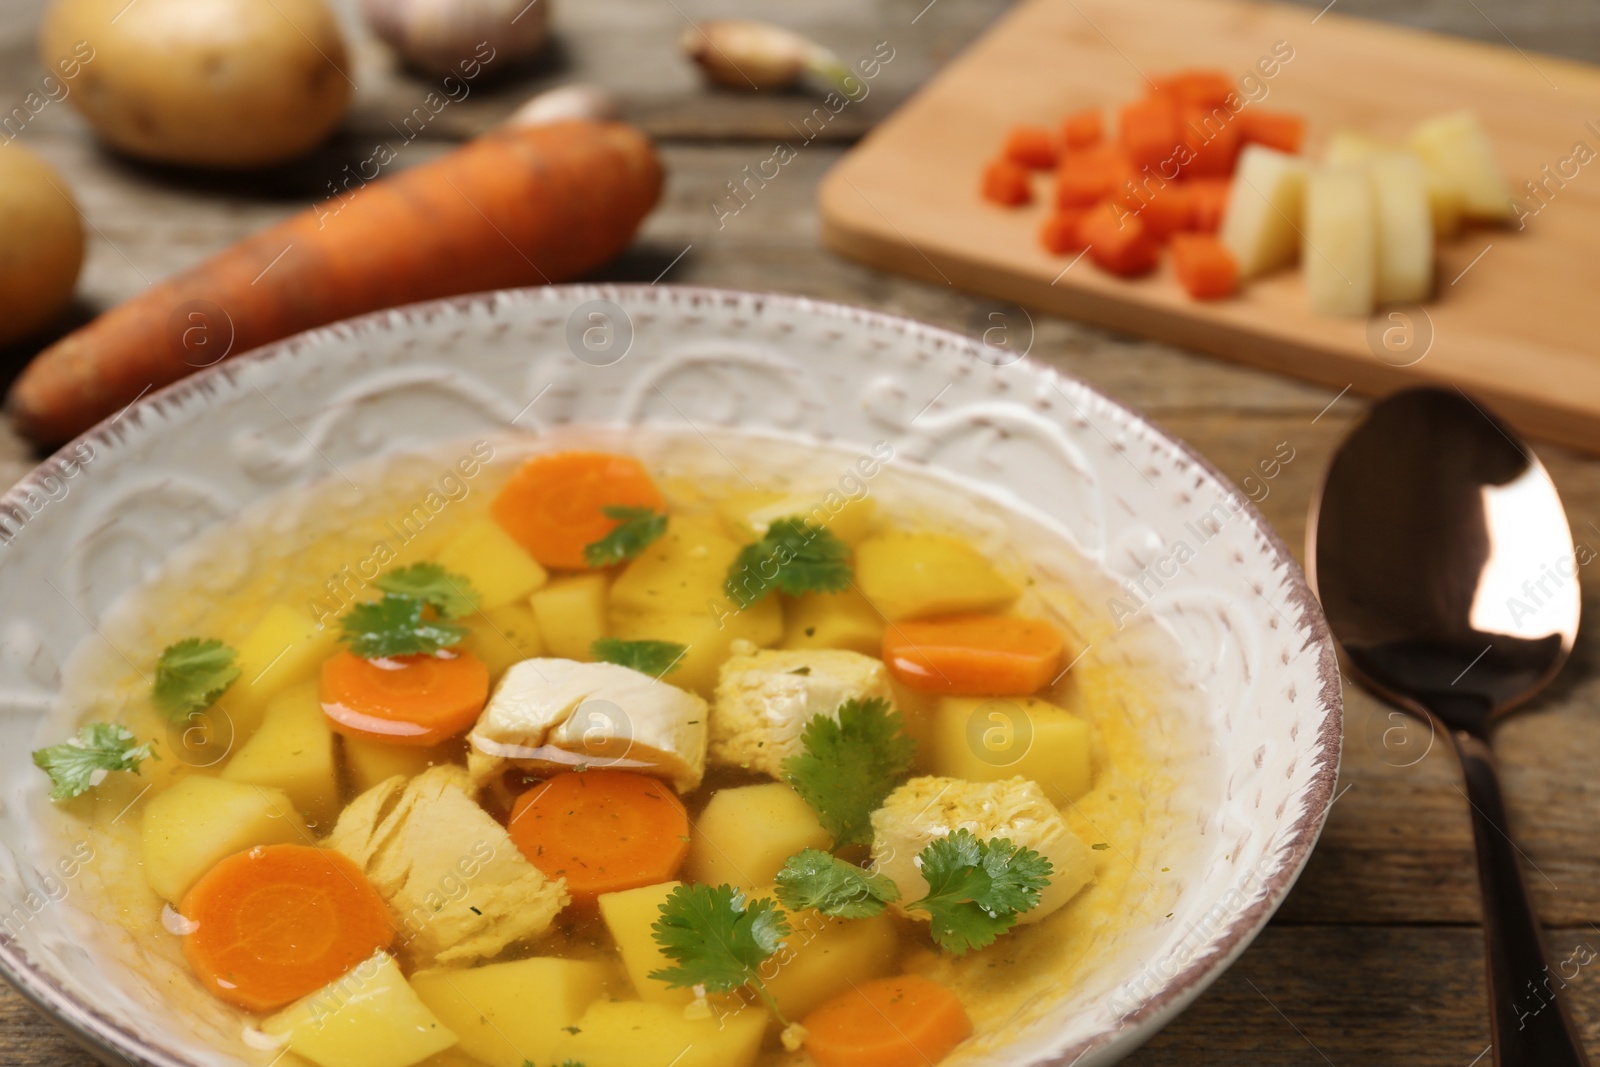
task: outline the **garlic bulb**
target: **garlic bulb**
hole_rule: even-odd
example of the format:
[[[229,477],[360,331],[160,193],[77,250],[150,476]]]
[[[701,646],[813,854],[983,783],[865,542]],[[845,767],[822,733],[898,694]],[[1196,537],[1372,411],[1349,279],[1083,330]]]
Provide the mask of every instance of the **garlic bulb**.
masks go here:
[[[844,82],[850,73],[834,53],[800,35],[774,24],[742,20],[719,20],[700,23],[685,30],[678,41],[683,52],[700,66],[709,81],[722,87],[745,91],[777,91],[789,88],[810,72],[833,85],[847,91]]]
[[[586,119],[596,121],[608,120],[617,117],[618,107],[615,99],[607,90],[588,84],[576,83],[548,90],[533,97],[522,105],[505,120],[507,126],[532,126],[570,120]]]
[[[473,77],[482,66],[505,64],[537,51],[547,36],[551,0],[363,0],[363,11],[372,30],[413,66],[437,74],[454,73]]]

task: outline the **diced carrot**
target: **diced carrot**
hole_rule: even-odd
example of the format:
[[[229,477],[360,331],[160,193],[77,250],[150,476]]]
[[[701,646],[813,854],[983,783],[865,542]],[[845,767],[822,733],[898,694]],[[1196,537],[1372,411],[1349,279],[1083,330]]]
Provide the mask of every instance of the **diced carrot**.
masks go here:
[[[474,725],[488,697],[489,681],[487,665],[468,652],[447,649],[435,655],[418,654],[370,661],[345,651],[324,662],[320,678],[320,699],[325,717],[336,731],[343,735],[411,747],[433,746]]]
[[[1181,142],[1178,110],[1173,100],[1163,95],[1152,95],[1125,105],[1119,113],[1119,141],[1135,172],[1147,168],[1159,174],[1163,163],[1173,158]]]
[[[994,159],[986,165],[982,176],[981,193],[985,199],[1004,206],[1017,206],[1029,203],[1033,199],[1029,174],[1026,168],[1008,159]]]
[[[1289,154],[1299,154],[1305,133],[1305,118],[1291,112],[1257,108],[1252,106],[1246,108],[1240,115],[1243,125],[1243,136],[1245,141],[1270,147]]]
[[[1055,136],[1047,129],[1031,126],[1019,126],[1011,130],[1007,137],[1003,150],[1004,157],[1017,164],[1032,169],[1051,169],[1057,164],[1058,148]]]
[[[1086,148],[1101,143],[1104,137],[1102,116],[1099,110],[1090,108],[1077,111],[1067,116],[1060,125],[1060,138],[1063,148],[1068,150]]]
[[[525,463],[511,478],[490,507],[493,518],[541,564],[554,568],[587,569],[584,547],[602,538],[617,526],[620,520],[606,516],[602,509],[613,506],[664,508],[664,499],[645,468],[634,458],[604,453],[573,451],[536,456]]]
[[[1057,255],[1064,255],[1082,250],[1085,246],[1079,232],[1079,225],[1088,208],[1057,208],[1042,226],[1040,232],[1040,243],[1050,252]]]
[[[193,926],[183,939],[183,952],[199,980],[220,999],[253,1012],[271,1011],[324,986],[394,941],[395,928],[386,903],[356,864],[338,851],[291,844],[256,847],[220,860],[189,890],[178,910]]]
[[[669,785],[656,778],[630,772],[598,769],[559,773],[519,796],[512,809],[507,831],[527,860],[551,878],[564,878],[575,903],[590,904],[601,894],[668,881],[674,877],[688,850],[689,822],[685,809]]]
[[[959,695],[1019,696],[1031,694],[1049,683],[1056,675],[1063,646],[1061,635],[1049,624],[1041,620],[998,615],[972,614],[906,621],[890,625],[884,633],[882,660],[897,679],[914,690]]]
[[[1102,144],[1065,154],[1056,171],[1055,205],[1058,209],[1091,206],[1113,195],[1121,183],[1127,180],[1132,172],[1128,159],[1118,147]]]
[[[1111,273],[1127,277],[1139,275],[1154,269],[1159,260],[1160,247],[1143,222],[1121,205],[1108,201],[1092,209],[1080,223],[1079,232],[1089,250],[1089,254],[1101,268]]]
[[[1237,262],[1232,254],[1214,234],[1182,233],[1174,235],[1171,244],[1174,270],[1180,282],[1191,297],[1202,300],[1217,299],[1232,295],[1237,289],[1239,277]]]
[[[1125,189],[1117,199],[1143,222],[1151,236],[1158,241],[1165,241],[1172,233],[1189,228],[1191,215],[1187,183],[1169,182],[1164,183],[1152,182],[1146,187]]]
[[[1182,102],[1208,108],[1224,106],[1229,95],[1236,91],[1233,80],[1225,71],[1211,69],[1195,69],[1175,72],[1155,79],[1157,91],[1170,94]]]
[[[934,981],[914,975],[901,975],[853,984],[851,990],[823,1003],[804,1018],[805,1049],[819,1067],[924,1067],[937,1063],[973,1032],[972,1022],[956,995]]]
[[[1188,196],[1190,211],[1190,220],[1187,229],[1213,234],[1219,230],[1230,194],[1232,180],[1224,178],[1197,178],[1184,183]]]
[[[1185,178],[1208,177],[1226,177],[1232,174],[1243,143],[1243,128],[1239,117],[1225,106],[1207,107],[1187,104],[1183,109],[1183,141],[1194,157],[1182,166],[1181,171]]]

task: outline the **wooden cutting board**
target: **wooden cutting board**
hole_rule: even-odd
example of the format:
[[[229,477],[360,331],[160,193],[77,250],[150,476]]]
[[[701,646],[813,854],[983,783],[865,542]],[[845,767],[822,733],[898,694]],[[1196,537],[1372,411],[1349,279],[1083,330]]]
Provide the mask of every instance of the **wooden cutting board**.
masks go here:
[[[1581,166],[1572,159],[1579,143],[1600,155],[1600,68],[1342,17],[1334,10],[1216,0],[1024,0],[830,171],[819,192],[825,242],[862,262],[1372,395],[1419,382],[1453,385],[1481,397],[1531,435],[1600,452],[1600,158]],[[1144,90],[1146,76],[1197,65],[1257,77],[1245,86],[1263,107],[1291,109],[1309,118],[1307,153],[1316,159],[1330,131],[1343,126],[1398,140],[1421,118],[1465,106],[1479,113],[1514,189],[1529,180],[1545,183],[1544,200],[1520,198],[1537,212],[1521,228],[1472,228],[1438,248],[1437,295],[1419,308],[1381,311],[1370,320],[1332,318],[1311,313],[1297,268],[1254,282],[1236,299],[1202,304],[1185,297],[1165,265],[1151,277],[1128,282],[1102,273],[1087,259],[1051,256],[1036,241],[1050,199],[1047,176],[1036,177],[1036,203],[1008,211],[978,198],[980,172],[1010,127],[1023,122],[1053,126],[1071,110],[1095,105],[1107,114]],[[1293,55],[1266,79],[1256,67],[1276,49]]]

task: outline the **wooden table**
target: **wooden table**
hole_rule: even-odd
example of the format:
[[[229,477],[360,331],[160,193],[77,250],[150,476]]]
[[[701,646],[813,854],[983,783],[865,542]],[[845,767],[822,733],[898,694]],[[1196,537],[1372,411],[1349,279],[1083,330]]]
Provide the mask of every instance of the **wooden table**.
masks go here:
[[[1020,309],[865,270],[825,252],[817,243],[816,181],[848,145],[973,36],[1005,5],[999,0],[831,0],[806,5],[710,0],[554,0],[558,43],[544,56],[446,109],[399,163],[422,161],[488,125],[537,88],[581,78],[619,92],[628,116],[659,138],[670,173],[666,196],[632,250],[601,277],[788,291],[871,306],[975,333],[1001,322],[1026,330]],[[1348,685],[1343,782],[1322,841],[1293,895],[1257,942],[1193,1007],[1128,1062],[1144,1066],[1197,1063],[1486,1066],[1489,1040],[1471,831],[1454,761],[1418,727]],[[54,162],[74,187],[93,229],[74,322],[317,198],[342,165],[365,157],[388,122],[417,107],[431,84],[397,72],[380,46],[356,43],[358,93],[344,132],[310,160],[266,175],[220,179],[129,164],[99,149],[69,106],[50,104],[22,133],[21,140]],[[1261,506],[1291,546],[1301,545],[1309,497],[1335,444],[1364,408],[1358,399],[1037,314],[1032,352],[1154,416],[1239,481],[1286,441],[1295,454]],[[1600,1052],[1600,715],[1600,639],[1590,625],[1561,679],[1498,736],[1511,812],[1555,961],[1594,959],[1568,983],[1578,1020],[1591,1048]],[[784,21],[854,59],[887,40],[895,54],[861,106],[847,109],[736,216],[717,219],[725,182],[766,157],[815,103],[800,96],[753,98],[707,93],[674,49],[686,19],[738,13]],[[1539,52],[1600,62],[1600,6],[1580,0],[1336,0],[1338,14],[1388,18]],[[9,989],[0,986],[0,1064],[64,1067],[91,1062]],[[42,78],[31,43],[42,0],[8,0],[0,10],[0,111],[7,111]],[[1548,446],[1540,451],[1564,494],[1578,539],[1600,551],[1600,462]],[[30,463],[28,450],[0,424],[0,478],[13,479]],[[0,351],[8,380],[36,344]],[[1600,611],[1594,567],[1580,574],[1590,612]],[[1305,34],[1316,34],[1319,0],[1307,6]]]

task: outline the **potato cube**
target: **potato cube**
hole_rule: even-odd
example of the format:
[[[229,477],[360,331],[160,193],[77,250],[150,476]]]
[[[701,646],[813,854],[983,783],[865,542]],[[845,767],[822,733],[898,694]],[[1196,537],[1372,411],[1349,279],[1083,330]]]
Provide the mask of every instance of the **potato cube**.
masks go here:
[[[695,882],[751,887],[771,882],[789,856],[806,848],[830,849],[832,840],[808,804],[787,783],[775,782],[719,789],[712,797],[692,829],[687,871]]]
[[[1092,781],[1091,731],[1087,722],[1065,710],[1037,698],[983,698],[945,697],[940,700],[932,716],[930,767],[933,774],[977,782],[997,781],[1019,776],[1038,783],[1057,806],[1073,801],[1088,791]]]
[[[750,1067],[759,1054],[768,1019],[766,1010],[746,1006],[718,1017],[686,1018],[681,1008],[643,1001],[599,1001],[595,1002],[573,1028],[576,1033],[563,1033],[554,1058],[555,1062],[570,1060],[588,1067]]]
[[[1419,124],[1410,135],[1409,146],[1456,191],[1464,214],[1468,217],[1492,221],[1505,221],[1514,215],[1511,189],[1495,157],[1492,141],[1475,113],[1465,110],[1438,116]]]
[[[279,789],[193,774],[148,800],[141,827],[143,864],[148,883],[160,896],[177,905],[195,882],[222,858],[258,845],[312,842],[305,825],[290,798]]]
[[[1415,156],[1405,151],[1376,154],[1365,163],[1372,184],[1376,222],[1375,300],[1377,304],[1421,301],[1429,295],[1433,286],[1434,234],[1424,168]]]
[[[312,824],[328,824],[337,813],[339,799],[333,733],[323,713],[318,693],[319,683],[313,680],[300,683],[276,696],[268,704],[260,727],[230,760],[220,776],[227,780],[281,789]]]
[[[654,939],[652,926],[660,917],[660,906],[682,882],[670,881],[663,883],[599,895],[598,902],[600,914],[617,945],[625,968],[637,995],[645,1001],[681,1007],[695,998],[689,987],[674,988],[659,980],[648,978],[651,973],[674,965]]]
[[[835,920],[810,909],[789,914],[791,933],[782,949],[762,965],[760,973],[767,990],[787,1018],[800,1019],[825,1001],[862,982],[891,973],[895,969],[897,936],[893,920],[887,913],[865,919]]]
[[[1376,267],[1376,226],[1373,191],[1365,170],[1357,166],[1319,168],[1311,171],[1307,178],[1304,214],[1302,268],[1312,309],[1325,315],[1369,316],[1374,306]]]
[[[294,684],[316,677],[323,663],[338,651],[339,631],[336,626],[321,624],[308,612],[277,603],[264,613],[253,631],[240,642],[236,662],[241,675],[218,702],[234,721],[236,744],[253,733],[268,702],[276,695]]]
[[[435,561],[448,571],[466,577],[480,596],[480,610],[486,611],[524,600],[532,592],[546,584],[547,572],[508,532],[490,517],[485,516],[468,524],[439,551]]]
[[[856,548],[856,583],[870,605],[892,621],[936,615],[994,610],[1012,603],[1019,591],[966,541],[940,534],[891,531],[869,537]]]
[[[431,1012],[458,1037],[460,1049],[490,1067],[521,1067],[526,1059],[538,1064],[556,1061],[553,1048],[563,1028],[574,1025],[586,1009],[602,994],[606,969],[597,962],[559,958],[533,958],[492,964],[464,970],[424,970],[411,978],[412,988]]]
[[[470,633],[461,646],[486,663],[492,684],[511,666],[526,659],[541,657],[543,653],[543,642],[540,635],[538,620],[531,607],[524,604],[508,604],[485,610],[465,620]]]
[[[814,528],[825,529],[847,544],[857,543],[870,532],[876,517],[875,503],[868,497],[851,498],[835,489],[812,493],[749,492],[732,494],[719,504],[718,511],[740,538],[750,541],[761,539],[773,521],[782,518],[802,518]]]
[[[1300,231],[1306,169],[1303,158],[1251,143],[1241,151],[1218,237],[1238,261],[1241,279],[1250,279],[1292,264],[1300,253]]]
[[[609,602],[613,611],[678,615],[707,614],[711,604],[721,604],[726,598],[724,587],[730,569],[742,546],[722,531],[714,520],[702,517],[677,515],[670,518],[665,533],[626,566],[611,585]]]
[[[394,776],[414,778],[434,766],[458,762],[462,747],[458,740],[452,740],[430,748],[390,744],[375,740],[343,735],[340,739],[346,768],[355,791],[361,794]]]
[[[538,623],[539,633],[547,656],[592,662],[591,644],[606,633],[608,577],[603,571],[554,579],[531,595],[530,604]]]
[[[809,593],[788,600],[784,634],[779,647],[786,649],[843,649],[875,656],[881,655],[885,620],[855,587],[837,593]]]
[[[346,974],[264,1021],[261,1028],[267,1034],[287,1037],[289,1050],[323,1067],[409,1067],[455,1044],[456,1036],[431,1013],[406,980],[392,956],[380,951]]]
[[[734,641],[746,640],[760,647],[770,647],[781,638],[783,630],[782,609],[777,595],[769,595],[742,610],[736,610],[730,603],[719,618],[703,606],[696,612],[684,614],[615,612],[611,618],[611,633],[624,640],[654,639],[682,644],[687,650],[675,669],[664,677],[666,681],[709,698],[716,685],[722,664],[732,655]]]

